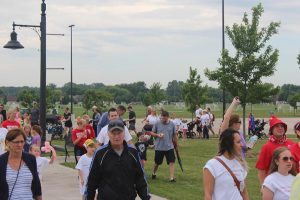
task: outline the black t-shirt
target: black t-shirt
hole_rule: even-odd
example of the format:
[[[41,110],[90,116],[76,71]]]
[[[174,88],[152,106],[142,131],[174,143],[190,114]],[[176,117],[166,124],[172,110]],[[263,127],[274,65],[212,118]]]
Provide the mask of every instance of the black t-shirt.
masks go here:
[[[65,126],[68,127],[72,127],[71,114],[69,111],[68,113],[64,113],[64,119],[68,119],[70,116],[70,119],[66,121],[65,122]]]
[[[148,142],[136,142],[135,145],[138,152],[140,156],[141,160],[147,160],[147,155],[146,153],[148,145],[149,145]]]
[[[129,120],[137,117],[136,116],[136,115],[134,111],[129,111]],[[133,120],[128,122],[131,124],[135,124],[136,122],[136,120]]]

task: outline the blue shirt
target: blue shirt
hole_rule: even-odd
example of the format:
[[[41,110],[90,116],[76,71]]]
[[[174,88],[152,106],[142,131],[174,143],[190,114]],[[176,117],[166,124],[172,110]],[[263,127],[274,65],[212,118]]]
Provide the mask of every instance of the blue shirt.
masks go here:
[[[104,114],[102,115],[100,120],[99,121],[97,125],[97,135],[100,133],[101,129],[109,123],[108,112],[104,112],[106,113],[102,113]]]

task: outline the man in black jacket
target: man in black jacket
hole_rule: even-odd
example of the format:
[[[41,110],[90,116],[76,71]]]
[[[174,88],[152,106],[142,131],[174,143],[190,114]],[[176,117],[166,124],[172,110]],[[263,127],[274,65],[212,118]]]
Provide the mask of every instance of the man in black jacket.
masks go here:
[[[87,184],[86,195],[86,200],[94,200],[96,188],[98,191],[98,200],[135,200],[137,193],[142,200],[146,200],[150,199],[144,173],[139,159],[137,150],[132,146],[127,144],[124,140],[124,123],[118,119],[109,122],[108,129],[110,141],[108,145],[101,146],[95,154],[92,162]]]

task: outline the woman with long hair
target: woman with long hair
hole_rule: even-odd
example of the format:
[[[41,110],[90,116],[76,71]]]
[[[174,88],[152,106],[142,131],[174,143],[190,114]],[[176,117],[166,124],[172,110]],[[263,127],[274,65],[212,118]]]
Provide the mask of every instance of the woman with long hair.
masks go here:
[[[219,151],[216,157],[208,161],[204,167],[203,172],[204,191],[205,195],[205,200],[222,200],[226,199],[245,200],[249,200],[248,193],[246,187],[245,181],[248,171],[248,166],[246,162],[241,155],[241,147],[242,149],[241,138],[239,132],[230,128],[221,133],[219,144]]]
[[[265,178],[262,189],[263,196],[263,200],[289,200],[291,188],[294,179],[296,174],[296,171],[294,166],[293,163],[294,160],[290,151],[287,147],[280,147],[276,149],[275,149],[273,153],[272,159],[269,171],[269,175]]]

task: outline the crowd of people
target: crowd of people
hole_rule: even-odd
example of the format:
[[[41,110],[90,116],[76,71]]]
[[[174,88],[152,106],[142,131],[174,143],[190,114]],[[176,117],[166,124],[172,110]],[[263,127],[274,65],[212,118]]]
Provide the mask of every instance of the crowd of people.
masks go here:
[[[241,121],[238,115],[232,113],[240,102],[237,96],[235,97],[226,112],[220,130],[220,134],[219,151],[217,155],[206,163],[203,169],[203,179],[205,196],[205,200],[233,199],[238,200],[246,200],[251,198],[247,191],[246,181],[248,172],[248,167],[246,159],[247,147],[245,140],[244,135],[240,130]],[[256,164],[262,197],[263,200],[280,200],[299,199],[300,193],[300,189],[292,185],[298,183],[299,176],[295,177],[299,171],[299,154],[300,152],[299,143],[295,143],[287,138],[287,124],[272,114],[269,121],[269,138],[260,151]],[[298,138],[300,133],[300,121],[294,127],[294,131]]]
[[[245,200],[250,199],[246,183],[249,168],[246,159],[250,148],[246,141],[245,135],[241,130],[241,120],[238,114],[234,114],[236,108],[240,103],[239,98],[235,97],[225,114],[217,135],[213,129],[215,117],[210,108],[202,109],[196,105],[195,119],[188,123],[186,120],[177,118],[175,113],[170,114],[165,109],[160,109],[158,115],[155,108],[149,106],[142,122],[143,126],[141,131],[136,128],[137,117],[132,106],[125,107],[121,105],[114,107],[103,113],[94,105],[92,109],[93,113],[92,118],[84,114],[73,121],[69,108],[65,108],[61,121],[64,125],[63,136],[71,136],[74,147],[74,154],[78,171],[79,191],[82,198],[90,200],[97,199],[135,199],[137,195],[143,200],[150,199],[144,168],[147,161],[147,148],[154,148],[154,163],[151,178],[155,181],[159,175],[159,166],[163,164],[164,157],[169,168],[169,183],[176,183],[175,168],[176,153],[179,149],[178,137],[181,132],[182,142],[187,140],[191,127],[197,131],[195,137],[209,139],[211,135],[219,137],[219,147],[218,154],[208,161],[203,168],[204,200],[232,199],[237,200]],[[54,162],[56,155],[54,148],[48,143],[43,146],[41,139],[42,131],[38,119],[39,111],[35,103],[33,114],[25,113],[22,117],[18,108],[5,112],[4,105],[0,105],[0,175],[0,197],[7,199],[42,199],[42,189],[41,185],[43,169],[48,165]],[[300,141],[296,143],[287,138],[287,124],[275,116],[271,116],[269,123],[269,138],[260,151],[256,165],[263,200],[286,200],[299,198],[299,183],[300,176],[295,177],[300,171]],[[253,124],[254,118],[252,113],[249,117],[249,134],[253,135]],[[300,121],[294,127],[295,135],[300,139]],[[41,151],[53,153],[50,159],[41,156]],[[128,119],[124,115],[128,110]]]

